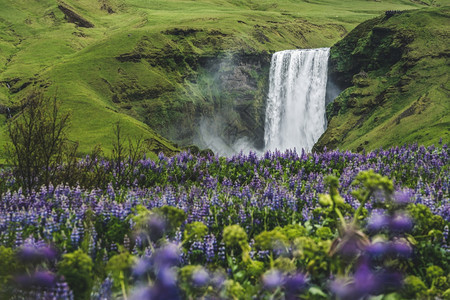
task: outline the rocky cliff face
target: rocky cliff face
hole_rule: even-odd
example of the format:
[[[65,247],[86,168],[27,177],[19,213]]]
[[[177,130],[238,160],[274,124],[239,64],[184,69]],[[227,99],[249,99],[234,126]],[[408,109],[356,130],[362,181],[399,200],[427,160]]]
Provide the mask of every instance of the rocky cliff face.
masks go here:
[[[331,48],[329,72],[330,77],[343,91],[327,108],[328,128],[316,144],[314,150],[321,150],[325,147],[347,149],[360,151],[414,142],[427,145],[438,142],[441,137],[448,142],[450,138],[450,106],[449,102],[450,90],[448,78],[448,59],[450,52],[448,45],[449,32],[448,21],[450,11],[449,6],[437,9],[428,9],[387,14],[365,22],[358,26],[346,37]]]
[[[200,147],[208,147],[205,143],[201,142],[202,127],[208,127],[210,133],[219,136],[226,144],[233,144],[237,139],[246,136],[255,148],[263,148],[264,127],[265,97],[267,93],[267,88],[271,54],[265,51],[249,53],[241,52],[221,52],[205,55],[174,51],[167,51],[154,55],[141,53],[126,53],[116,58],[121,61],[140,62],[144,59],[154,64],[155,68],[164,70],[165,77],[170,79],[171,85],[168,81],[152,82],[139,82],[138,78],[134,79],[123,69],[123,78],[115,83],[108,83],[114,102],[125,112],[143,121],[153,128],[157,128],[159,133],[182,146],[201,143]]]
[[[191,132],[187,132],[180,136],[168,135],[175,140],[180,140],[192,138],[194,142],[198,142],[202,134],[199,130],[201,126],[207,126],[213,129],[213,133],[219,136],[226,144],[234,144],[239,138],[246,137],[255,148],[262,148],[264,144],[264,124],[265,102],[268,86],[268,79],[271,55],[265,51],[258,53],[229,53],[210,58],[199,58],[199,64],[198,73],[186,81],[184,94],[179,97],[192,96],[192,102],[197,104],[194,112],[185,111],[185,115],[190,113],[195,119],[190,121]],[[172,125],[178,133],[180,128],[189,128],[176,122]]]

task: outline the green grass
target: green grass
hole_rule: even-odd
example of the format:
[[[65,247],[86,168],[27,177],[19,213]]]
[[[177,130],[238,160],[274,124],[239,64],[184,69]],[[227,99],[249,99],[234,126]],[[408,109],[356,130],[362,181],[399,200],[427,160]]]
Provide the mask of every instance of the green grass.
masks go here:
[[[318,148],[325,146],[356,150],[369,150],[415,142],[426,145],[435,144],[442,138],[446,143],[450,142],[450,112],[448,76],[449,71],[448,60],[449,46],[448,48],[450,6],[438,9],[429,9],[405,13],[386,20],[379,19],[363,33],[364,25],[358,28],[332,49],[332,59],[337,62],[334,70],[352,75],[362,70],[367,71],[366,84],[362,85],[353,79],[353,84],[337,100],[333,105],[340,108],[339,112],[332,117],[327,130],[318,143]],[[398,48],[401,52],[401,58],[393,63],[384,63],[389,57],[388,53],[394,53]],[[375,38],[376,32],[390,32],[384,35],[384,39],[376,45],[371,44]],[[352,36],[363,35],[352,42]],[[358,103],[350,108],[348,102]],[[351,70],[356,64],[360,69]],[[371,58],[364,64],[366,56]]]
[[[369,19],[388,9],[415,9],[427,6],[413,1],[373,1],[359,0],[353,1],[331,0],[326,1],[208,0],[189,1],[161,0],[104,0],[100,1],[84,0],[68,0],[63,2],[85,19],[94,24],[95,28],[83,28],[67,22],[56,1],[45,0],[37,1],[0,0],[0,105],[12,106],[33,89],[40,89],[50,96],[57,96],[63,102],[63,108],[71,111],[73,116],[70,137],[80,142],[80,152],[87,153],[95,144],[101,144],[108,152],[111,148],[112,123],[120,120],[130,136],[143,136],[147,138],[161,139],[155,132],[170,124],[182,112],[174,112],[181,102],[195,100],[183,98],[190,86],[184,77],[197,74],[197,69],[186,59],[217,55],[223,52],[243,51],[249,53],[271,52],[294,48],[307,48],[331,46],[362,21]],[[120,61],[115,58],[128,53],[137,53],[145,57],[136,61]],[[7,142],[4,132],[5,117],[0,119],[0,148]],[[169,33],[175,28],[185,29],[186,35],[180,36]],[[449,4],[447,0],[431,1],[437,5]],[[103,4],[113,10],[112,14],[100,8]],[[162,141],[169,151],[174,150],[167,141]],[[25,90],[19,90],[24,83],[31,83]],[[181,63],[176,61],[177,55],[187,61]]]

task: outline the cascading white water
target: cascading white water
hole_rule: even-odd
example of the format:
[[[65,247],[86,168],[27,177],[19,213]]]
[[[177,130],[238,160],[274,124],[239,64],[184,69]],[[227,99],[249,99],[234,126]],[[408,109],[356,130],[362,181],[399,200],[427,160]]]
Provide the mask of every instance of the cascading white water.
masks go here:
[[[315,143],[326,129],[325,108],[325,103],[327,80],[327,69],[329,53],[329,48],[318,48],[320,49],[296,50],[290,50],[273,53],[269,78],[269,92],[266,106],[265,129],[265,150],[277,150],[293,149],[310,151]]]

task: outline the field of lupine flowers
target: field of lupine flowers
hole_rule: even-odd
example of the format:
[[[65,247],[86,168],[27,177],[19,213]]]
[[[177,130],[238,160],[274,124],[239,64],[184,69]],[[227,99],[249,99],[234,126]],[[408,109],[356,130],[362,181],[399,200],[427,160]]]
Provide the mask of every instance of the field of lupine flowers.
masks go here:
[[[182,153],[173,157],[160,156],[156,161],[145,159],[120,163],[88,157],[78,162],[79,174],[73,174],[77,182],[66,184],[56,182],[29,192],[22,191],[11,170],[3,170],[0,179],[0,299],[331,299],[450,299],[450,269],[449,240],[450,204],[449,200],[450,176],[448,145],[428,146],[411,145],[361,154],[328,150],[322,153],[269,152],[260,157],[253,153],[236,155],[230,158]],[[64,165],[53,172],[64,172]]]

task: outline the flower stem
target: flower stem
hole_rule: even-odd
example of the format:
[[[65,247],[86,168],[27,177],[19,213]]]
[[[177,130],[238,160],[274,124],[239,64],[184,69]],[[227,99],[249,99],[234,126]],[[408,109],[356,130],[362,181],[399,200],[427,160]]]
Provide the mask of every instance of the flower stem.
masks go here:
[[[124,299],[125,300],[127,300],[127,297],[124,277],[123,271],[120,271],[120,281],[122,292]]]

